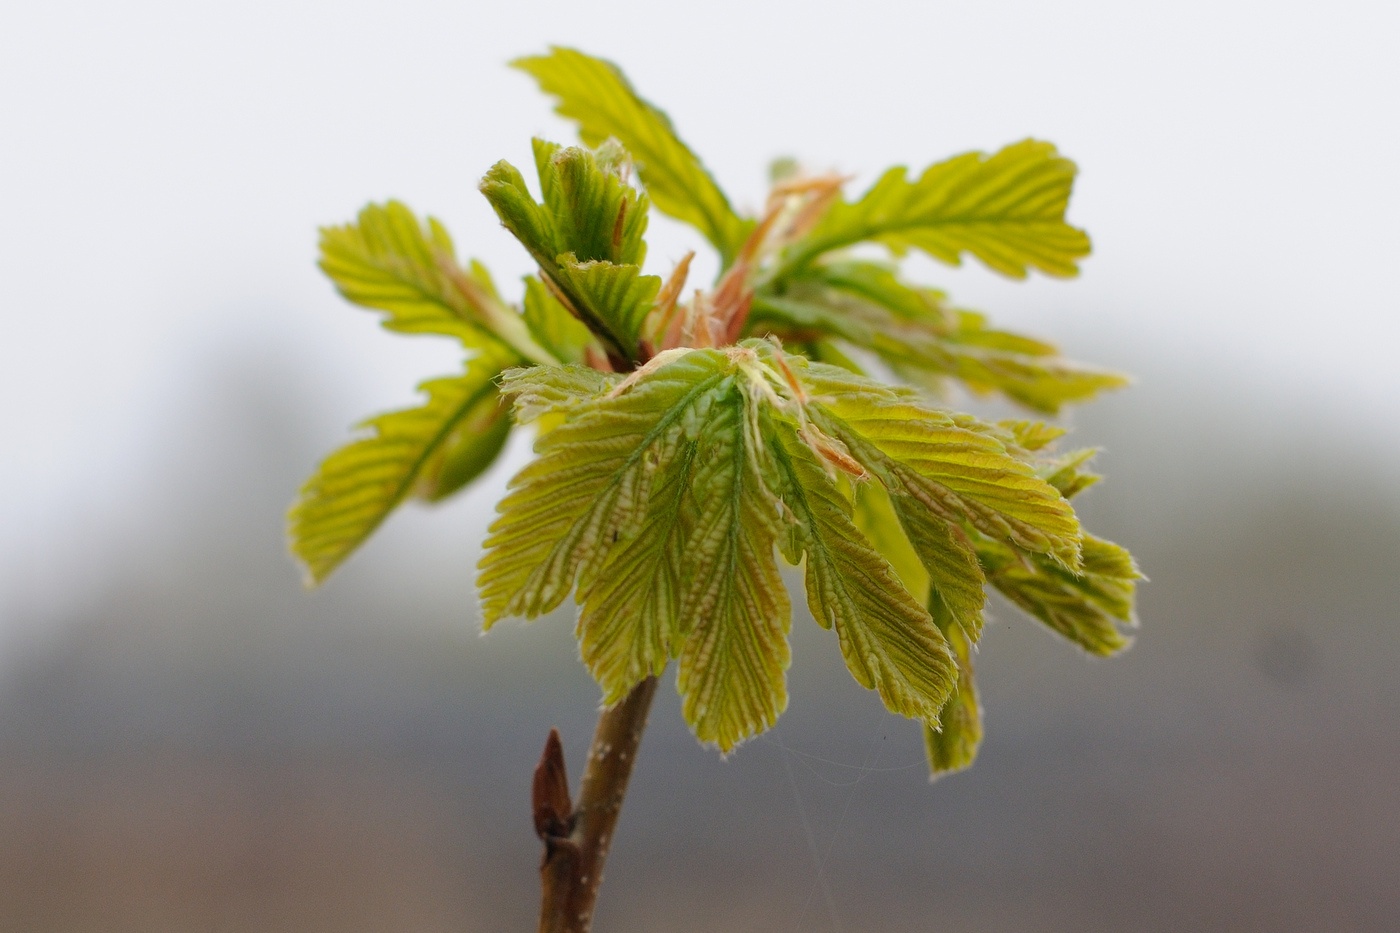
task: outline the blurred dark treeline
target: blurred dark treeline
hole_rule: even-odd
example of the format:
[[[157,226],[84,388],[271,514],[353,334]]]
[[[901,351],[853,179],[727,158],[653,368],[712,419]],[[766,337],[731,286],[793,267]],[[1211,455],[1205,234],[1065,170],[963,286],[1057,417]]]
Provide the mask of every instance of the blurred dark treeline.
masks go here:
[[[1201,378],[1185,381],[1166,360],[1127,360],[1142,385],[1075,415],[1076,438],[1102,446],[1107,481],[1082,506],[1092,529],[1131,546],[1148,573],[1138,644],[1121,659],[1090,661],[999,605],[978,659],[990,734],[974,771],[927,785],[917,727],[889,716],[844,673],[833,637],[797,613],[791,707],[776,730],[723,760],[687,735],[672,690],[660,694],[608,871],[598,931],[1383,931],[1400,918],[1400,626],[1400,501],[1382,451],[1347,441],[1344,426]],[[298,482],[338,438],[287,366],[236,353],[215,367],[153,464],[150,518],[99,540],[107,573],[60,619],[32,592],[0,680],[0,931],[155,933],[162,931],[501,931],[533,928],[538,854],[526,804],[529,775],[550,726],[562,728],[573,765],[583,760],[597,694],[576,658],[567,614],[478,636],[471,586],[477,543],[506,472],[446,509],[400,515],[322,591],[306,594],[282,544],[282,512]]]

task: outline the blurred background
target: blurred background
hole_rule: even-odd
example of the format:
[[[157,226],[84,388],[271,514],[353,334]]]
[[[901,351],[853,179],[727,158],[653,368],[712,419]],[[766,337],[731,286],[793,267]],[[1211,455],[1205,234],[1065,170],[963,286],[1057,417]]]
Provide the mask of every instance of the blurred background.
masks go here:
[[[1138,642],[1123,658],[1091,661],[1000,604],[977,657],[989,735],[975,770],[928,786],[918,732],[849,680],[832,637],[797,613],[791,707],[776,729],[723,760],[687,735],[672,688],[660,693],[612,858],[596,927],[601,931],[1384,930],[1400,915],[1400,528],[1396,268],[1400,247],[1399,11],[1380,2],[944,3],[471,4],[418,2],[54,3],[0,10],[0,417],[0,931],[501,931],[533,928],[537,893],[527,782],[549,727],[560,726],[577,776],[598,696],[577,659],[568,614],[480,635],[471,580],[485,523],[527,440],[467,494],[436,510],[406,508],[322,589],[308,594],[285,551],[282,514],[300,482],[361,416],[412,403],[414,383],[457,366],[447,342],[390,336],[337,297],[315,268],[316,225],[347,221],[366,200],[397,197],[446,221],[464,254],[482,258],[505,284],[529,268],[474,187],[495,159],[527,163],[529,135],[574,138],[508,58],[563,42],[619,61],[743,206],[761,204],[767,162],[784,154],[868,180],[892,161],[915,165],[1032,136],[1053,140],[1082,167],[1070,215],[1097,247],[1079,280],[1018,282],[914,261],[915,274],[1003,324],[1060,341],[1069,355],[1131,371],[1139,383],[1069,418],[1110,479],[1082,500],[1089,527],[1132,548],[1147,572]],[[697,238],[654,218],[651,262],[664,269]]]

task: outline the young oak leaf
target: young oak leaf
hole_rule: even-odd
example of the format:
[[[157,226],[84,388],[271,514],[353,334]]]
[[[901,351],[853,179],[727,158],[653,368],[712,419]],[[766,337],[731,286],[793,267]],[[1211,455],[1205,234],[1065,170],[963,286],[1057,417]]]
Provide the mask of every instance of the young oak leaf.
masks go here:
[[[799,270],[827,252],[865,241],[879,242],[898,255],[913,247],[951,265],[960,265],[962,253],[970,253],[993,270],[1014,278],[1024,278],[1032,267],[1052,276],[1067,277],[1078,274],[1077,261],[1091,252],[1087,234],[1065,222],[1064,217],[1076,170],[1072,162],[1058,155],[1053,144],[1025,139],[993,154],[967,153],[932,165],[911,183],[903,166],[889,169],[857,202],[837,202],[783,260],[784,270]]]
[[[639,96],[617,65],[570,48],[552,47],[547,55],[520,58],[511,63],[534,77],[544,91],[557,99],[557,113],[578,123],[581,137],[588,146],[599,146],[611,137],[620,141],[636,160],[638,172],[657,208],[666,213],[697,228],[720,251],[726,265],[737,253],[752,224],[739,217],[697,156],[678,138],[667,115]]]
[[[370,433],[328,456],[304,485],[288,516],[291,550],[305,565],[310,582],[320,583],[379,526],[395,507],[414,491],[431,500],[445,496],[486,469],[502,448],[510,422],[494,381],[503,368],[519,361],[515,355],[498,344],[469,361],[462,376],[425,381],[420,387],[428,396],[424,405],[371,418],[362,425]]]

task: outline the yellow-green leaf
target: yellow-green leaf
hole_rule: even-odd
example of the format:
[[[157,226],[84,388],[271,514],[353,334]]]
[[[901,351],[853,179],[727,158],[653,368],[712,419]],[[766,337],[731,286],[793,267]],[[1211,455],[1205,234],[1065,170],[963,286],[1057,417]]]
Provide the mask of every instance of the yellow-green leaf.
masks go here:
[[[776,423],[768,437],[769,453],[782,480],[781,495],[794,517],[797,550],[805,555],[805,583],[809,608],[820,625],[836,630],[848,669],[860,685],[878,692],[888,710],[933,724],[954,686],[957,673],[946,642],[923,606],[904,588],[890,563],[874,548],[851,520],[851,504],[829,477],[815,455],[790,424]]]
[[[685,557],[680,614],[689,630],[680,655],[677,685],[681,694],[683,714],[699,740],[713,742],[724,752],[773,725],[787,704],[785,673],[791,656],[787,638],[791,607],[773,554],[779,529],[777,502],[757,466],[761,441],[751,430],[745,404],[714,405],[698,436],[699,456],[687,511],[690,530],[683,552]]]
[[[641,275],[640,263],[644,255],[647,199],[625,183],[620,173],[622,155],[613,144],[595,153],[575,147],[563,148],[536,140],[536,160],[545,203],[536,203],[518,170],[505,161],[495,164],[479,185],[505,226],[527,248],[569,313],[576,315],[620,362],[637,357],[639,332],[662,282],[659,277]]]
[[[662,283],[660,276],[642,274],[639,266],[623,264],[619,265],[604,261],[578,262],[570,252],[559,256],[555,274],[558,282],[588,319],[598,321],[629,358],[636,353],[642,325],[653,306]]]
[[[533,340],[520,315],[500,299],[485,268],[474,260],[466,270],[458,264],[448,232],[433,217],[422,223],[402,203],[391,201],[384,205],[369,205],[361,211],[356,224],[321,229],[321,266],[344,297],[357,304],[387,312],[381,324],[387,329],[404,333],[442,334],[455,337],[469,349],[482,350],[506,345],[524,361],[548,364],[557,360]]]
[[[984,315],[952,307],[940,291],[903,284],[888,265],[849,260],[816,264],[784,284],[782,295],[760,289],[754,298],[745,332],[752,334],[796,335],[809,342],[814,334],[832,336],[877,354],[908,382],[940,391],[946,379],[956,379],[974,393],[996,392],[1037,411],[1054,415],[1065,405],[1086,401],[1101,392],[1126,385],[1126,377],[1064,359],[1052,344],[988,327]]]
[[[1129,553],[1117,544],[1086,534],[1083,539],[1082,571],[1077,574],[1039,555],[1020,555],[1000,542],[979,539],[977,551],[990,583],[1010,601],[1066,639],[1095,655],[1110,655],[1127,648],[1131,641],[1121,628],[1135,625],[1134,605],[1136,582],[1144,578]]]
[[[525,295],[523,303],[523,317],[534,338],[563,363],[583,362],[585,348],[595,343],[590,331],[566,309],[537,275],[525,278]]]
[[[545,92],[557,98],[557,113],[578,123],[581,137],[589,146],[599,146],[611,137],[620,141],[636,162],[638,172],[657,209],[694,226],[706,236],[727,261],[735,255],[752,225],[739,217],[697,156],[678,138],[668,116],[638,95],[616,64],[568,48],[552,47],[548,55],[519,58],[511,64],[531,74]]]
[[[413,492],[416,497],[431,502],[439,502],[451,496],[482,474],[494,463],[504,447],[512,426],[509,407],[495,390],[481,395],[472,408],[466,412],[452,433],[427,460],[419,471]]]
[[[427,381],[419,387],[428,397],[422,406],[377,416],[362,424],[368,434],[328,456],[303,487],[289,514],[289,532],[292,550],[305,566],[310,582],[321,582],[378,527],[391,511],[421,483],[428,498],[454,483],[449,492],[488,466],[504,440],[490,410],[499,403],[494,378],[517,358],[504,349],[489,350],[468,362],[462,376]]]
[[[516,398],[515,414],[523,423],[551,413],[563,415],[563,423],[541,434],[535,445],[537,458],[513,478],[485,544],[478,581],[486,628],[509,614],[532,618],[552,610],[569,594],[581,572],[588,580],[615,543],[635,533],[645,517],[647,485],[654,467],[650,457],[675,426],[690,425],[726,377],[711,357],[693,355],[662,369],[614,399],[609,390],[622,378],[575,366],[509,371],[502,380],[502,391]]]
[[[387,329],[403,333],[422,333],[454,336],[472,349],[481,345],[483,338],[489,339],[478,310],[453,280],[453,273],[467,275],[458,268],[452,240],[443,226],[433,217],[422,222],[401,202],[390,201],[382,205],[370,204],[361,210],[356,223],[321,228],[321,268],[331,278],[342,295],[354,303],[387,312],[382,325]]]
[[[925,747],[930,767],[930,780],[970,767],[975,759],[983,737],[982,716],[974,680],[972,657],[972,644],[961,626],[950,615],[941,611],[936,595],[930,605],[931,615],[948,640],[957,664],[957,686],[942,711],[940,727],[936,729],[928,725],[924,727]]]
[[[684,506],[695,476],[698,442],[687,436],[685,423],[677,422],[661,438],[648,458],[653,470],[644,490],[646,514],[633,533],[617,542],[588,586],[579,588],[581,607],[577,630],[582,658],[603,690],[603,705],[618,702],[644,677],[658,675],[679,649],[683,629],[679,603],[687,566],[695,566],[685,555],[689,519]]]
[[[993,270],[1014,278],[1024,278],[1030,268],[1060,277],[1077,275],[1077,261],[1090,254],[1088,235],[1063,220],[1077,168],[1049,143],[1027,139],[992,154],[969,153],[932,165],[911,183],[903,166],[890,169],[857,202],[837,202],[783,262],[790,268],[800,268],[826,252],[867,240],[882,243],[898,254],[913,247],[956,267],[967,252]]]
[[[966,522],[997,540],[1007,540],[1028,551],[1047,554],[1069,568],[1079,565],[1079,526],[1072,508],[1054,487],[1036,475],[1032,466],[1013,457],[990,425],[979,431],[975,419],[954,417],[930,407],[911,391],[888,388],[838,368],[815,363],[804,366],[800,376],[815,402],[809,407],[813,418],[825,432],[844,441],[851,453],[897,497],[907,496],[948,523]]]
[[[889,562],[910,594],[922,604],[927,604],[930,584],[928,572],[902,529],[887,490],[878,482],[857,483],[855,490],[853,519],[856,526],[872,543],[883,557]]]
[[[486,626],[507,615],[535,617],[556,607],[575,586],[583,606],[578,631],[583,653],[604,691],[605,701],[623,696],[636,682],[678,656],[683,710],[696,736],[726,750],[771,724],[786,703],[788,603],[774,556],[779,507],[756,462],[763,450],[752,428],[751,401],[737,383],[732,359],[719,350],[681,352],[626,380],[577,367],[541,367],[508,373],[502,383],[522,421],[545,416],[562,419],[536,441],[537,460],[516,475],[487,541],[478,584]]]

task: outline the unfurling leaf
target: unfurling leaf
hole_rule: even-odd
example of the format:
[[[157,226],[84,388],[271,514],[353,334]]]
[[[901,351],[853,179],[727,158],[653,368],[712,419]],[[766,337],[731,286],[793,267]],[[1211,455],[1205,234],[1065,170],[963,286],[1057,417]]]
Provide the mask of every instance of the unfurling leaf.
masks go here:
[[[637,339],[647,315],[651,310],[662,283],[660,276],[641,274],[639,266],[601,261],[578,262],[571,252],[560,255],[555,276],[560,285],[587,318],[605,321],[611,333],[615,333],[628,353],[636,353]]]
[[[910,594],[921,604],[927,604],[930,590],[930,576],[919,555],[901,528],[888,492],[879,482],[865,482],[855,486],[853,520],[860,531],[891,565]]]
[[[550,611],[576,588],[582,654],[610,703],[678,657],[683,710],[697,736],[726,750],[772,724],[786,703],[788,602],[775,563],[774,546],[805,569],[807,600],[816,620],[835,629],[851,674],[896,712],[935,725],[960,675],[944,634],[900,581],[891,558],[938,596],[961,637],[971,642],[980,631],[983,576],[964,523],[1011,549],[1077,565],[1080,534],[1072,512],[1056,490],[1004,446],[1010,431],[923,407],[911,393],[890,390],[838,369],[785,356],[769,341],[748,341],[726,350],[670,350],[627,378],[576,367],[540,367],[509,372],[502,383],[521,422],[547,416],[558,421],[536,441],[537,460],[515,477],[485,546],[479,583],[486,626],[509,614],[534,617]],[[868,476],[880,490],[860,493],[867,507],[899,518],[874,544],[859,530],[845,476]]]
[[[511,64],[532,75],[544,91],[558,99],[557,113],[578,123],[581,137],[589,146],[599,146],[611,137],[619,141],[636,161],[637,170],[652,200],[660,210],[697,228],[721,253],[726,263],[735,256],[751,225],[739,217],[697,156],[677,137],[668,116],[638,95],[622,72],[610,62],[567,48],[553,47],[548,55],[520,58]]]
[[[566,363],[583,362],[586,348],[595,344],[592,334],[558,299],[539,276],[530,276],[526,278],[522,315],[534,338],[544,346],[560,361]]]
[[[416,497],[431,502],[439,502],[451,496],[487,470],[499,456],[508,438],[512,425],[509,408],[495,391],[482,395],[472,408],[466,412],[451,434],[429,458],[420,470],[413,492]]]
[[[627,383],[577,367],[539,368],[506,374],[504,390],[517,397],[517,415],[525,421],[546,413],[563,414],[564,421],[537,440],[538,459],[515,477],[487,540],[478,583],[487,627],[507,614],[534,617],[554,609],[576,584],[584,607],[578,626],[583,653],[608,698],[617,698],[672,657],[679,657],[684,711],[697,736],[726,750],[771,724],[785,705],[787,602],[773,554],[778,505],[756,469],[757,439],[750,433],[745,403],[724,353],[696,350]]]
[[[778,507],[757,466],[764,457],[763,439],[751,430],[748,394],[732,390],[725,403],[713,406],[696,434],[699,455],[692,495],[687,498],[689,535],[681,552],[685,576],[679,612],[689,628],[679,658],[677,685],[682,697],[682,712],[700,740],[714,742],[726,753],[739,742],[770,728],[787,705],[785,674],[790,658],[788,639],[791,606],[773,553],[780,528]]]
[[[535,202],[519,172],[506,161],[495,164],[479,185],[504,225],[528,249],[557,300],[605,343],[610,353],[620,362],[636,358],[641,327],[662,284],[659,277],[640,274],[646,246],[642,238],[647,222],[647,198],[625,182],[626,155],[612,143],[595,152],[535,140],[535,158],[544,203]]]
[[[510,422],[494,381],[503,367],[519,361],[517,357],[499,346],[472,359],[461,376],[427,381],[419,387],[428,397],[422,406],[381,415],[363,422],[369,434],[329,455],[303,487],[288,516],[292,551],[304,563],[310,581],[320,583],[373,532],[395,507],[414,491],[431,500],[442,498],[482,472],[500,451]]]
[[[1076,170],[1072,162],[1058,155],[1052,144],[1027,139],[992,154],[969,153],[932,165],[911,183],[903,166],[890,169],[858,201],[837,203],[783,261],[786,268],[797,271],[825,253],[860,242],[880,242],[898,255],[913,247],[952,265],[960,265],[962,253],[970,253],[996,272],[1022,279],[1032,267],[1052,276],[1072,276],[1078,273],[1077,261],[1090,253],[1087,234],[1063,220]]]
[[[423,383],[424,404],[365,421],[365,433],[323,461],[289,513],[292,549],[319,583],[408,496],[439,502],[495,463],[514,424],[534,424],[536,458],[511,480],[477,568],[484,629],[508,616],[539,617],[575,597],[580,655],[600,687],[610,722],[644,713],[656,678],[674,660],[684,716],[696,737],[727,751],[773,725],[786,706],[791,608],[777,558],[800,567],[810,614],[835,636],[850,674],[893,711],[921,721],[932,777],[970,766],[983,737],[974,669],[989,585],[1055,632],[1097,655],[1126,647],[1140,572],[1125,549],[1083,531],[1070,501],[1100,479],[1089,467],[1094,450],[1053,450],[1063,429],[1035,421],[987,422],[938,407],[951,392],[989,393],[1045,416],[1126,384],[1125,376],[1068,361],[1053,344],[998,328],[937,290],[905,282],[896,264],[866,258],[873,246],[900,258],[913,249],[956,267],[969,255],[1000,275],[1073,277],[1090,250],[1088,235],[1065,220],[1077,168],[1048,143],[1028,139],[991,154],[972,152],[934,163],[915,176],[896,166],[849,200],[840,173],[809,174],[791,157],[773,162],[770,191],[757,217],[741,215],[662,111],[641,97],[615,64],[572,49],[514,60],[579,128],[582,147],[533,140],[534,185],[505,160],[491,166],[479,186],[498,218],[535,261],[518,306],[503,299],[480,263],[460,263],[444,227],[394,201],[366,207],[354,223],[321,230],[321,266],[348,301],[380,311],[387,330],[453,336],[469,351],[465,374]],[[650,205],[699,230],[720,253],[713,286],[688,286],[694,252],[684,252],[665,279],[643,273]],[[574,820],[556,735],[536,779],[536,829],[558,855]]]
[[[647,225],[647,198],[628,183],[629,160],[626,151],[615,141],[606,142],[596,151],[575,147],[564,147],[537,138],[532,141],[537,173],[543,196],[543,206],[553,236],[552,251],[555,256],[567,252],[575,254],[578,261],[596,261],[640,265],[645,257],[644,235]]]

